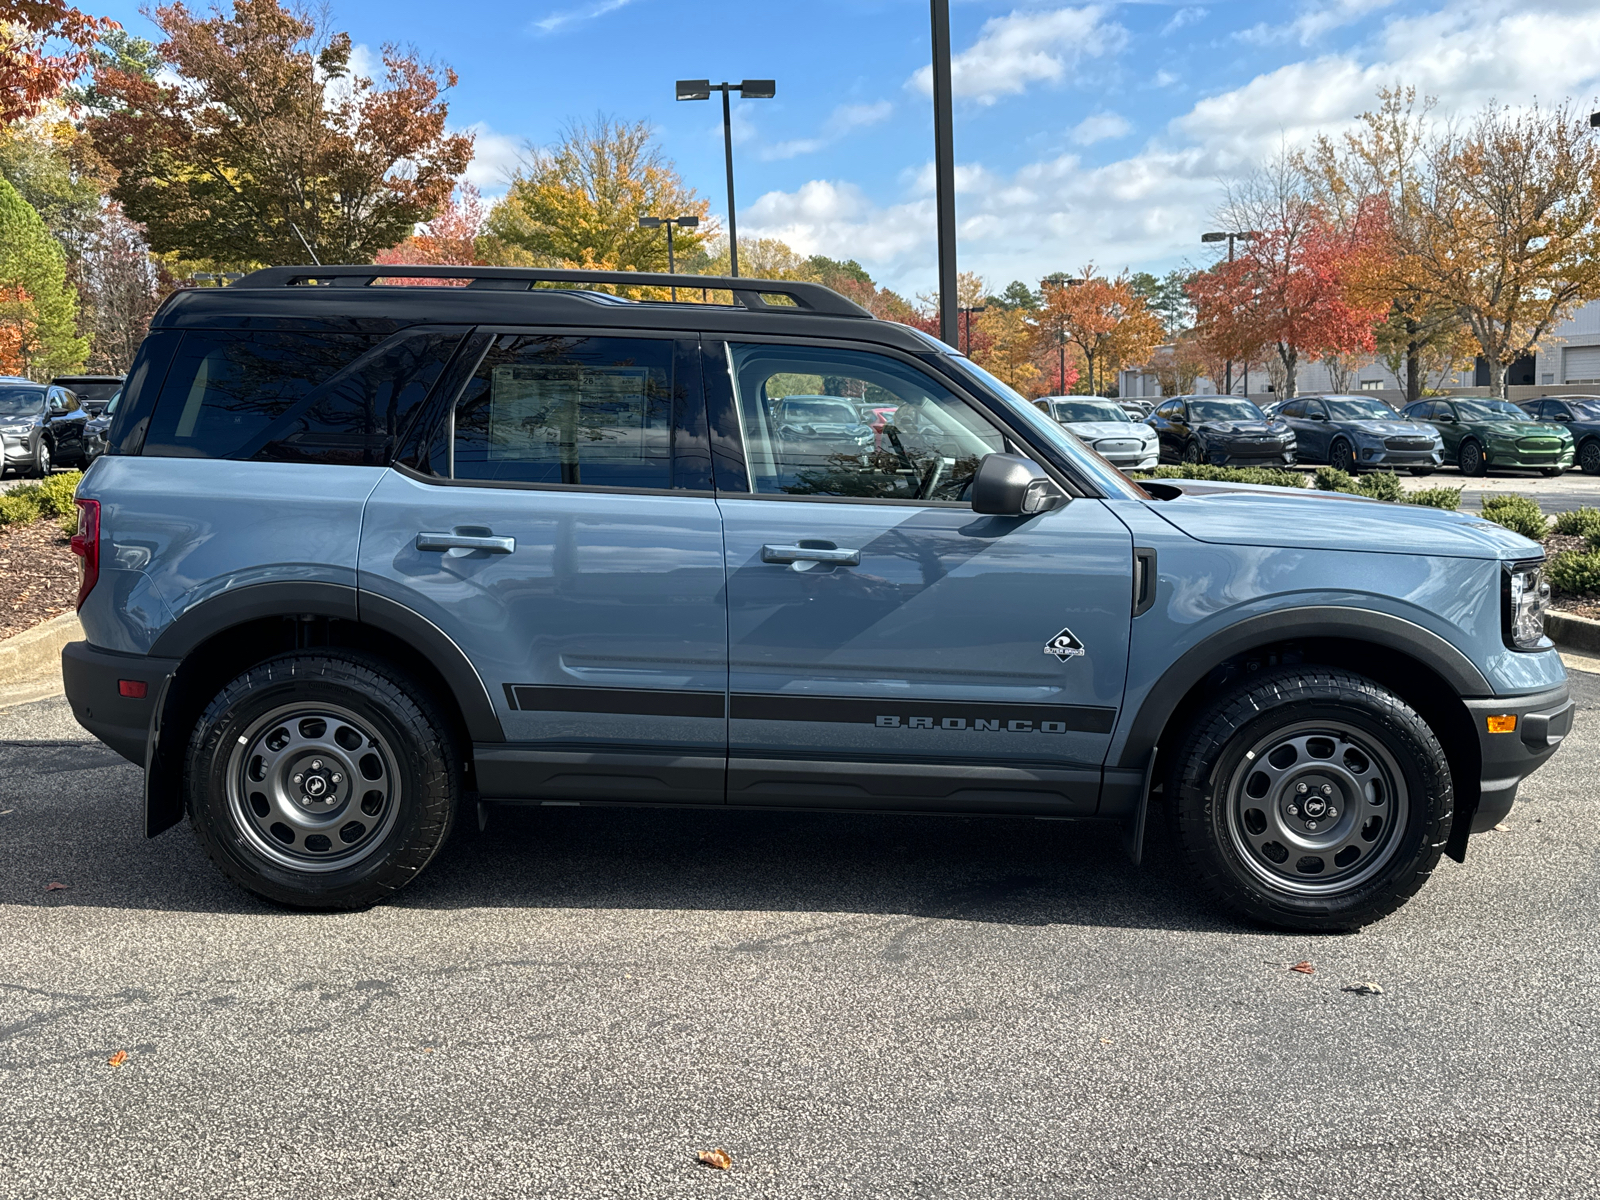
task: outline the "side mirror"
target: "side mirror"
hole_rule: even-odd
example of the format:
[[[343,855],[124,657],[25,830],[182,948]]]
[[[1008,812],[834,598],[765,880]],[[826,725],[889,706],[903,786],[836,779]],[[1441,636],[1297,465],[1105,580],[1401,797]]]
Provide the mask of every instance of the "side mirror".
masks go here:
[[[991,452],[982,459],[973,480],[971,494],[971,505],[974,512],[985,515],[1014,516],[1029,516],[1048,511],[1059,506],[1067,497],[1036,463],[1019,456]]]
[[[1325,413],[1317,412],[1307,414],[1307,420],[1326,422],[1329,418]]]
[[[1456,423],[1455,417],[1447,413],[1439,413],[1432,419],[1437,423]]]

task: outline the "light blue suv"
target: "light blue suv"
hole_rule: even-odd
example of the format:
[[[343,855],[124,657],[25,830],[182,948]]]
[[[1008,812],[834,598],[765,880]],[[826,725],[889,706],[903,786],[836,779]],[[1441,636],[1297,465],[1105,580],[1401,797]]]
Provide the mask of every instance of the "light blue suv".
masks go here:
[[[681,276],[413,266],[264,269],[229,288],[180,292],[162,306],[125,385],[107,443],[79,490],[83,641],[64,651],[66,689],[80,722],[147,772],[143,827],[153,837],[185,817],[221,869],[259,895],[308,908],[360,907],[388,896],[429,864],[464,807],[498,803],[749,807],[1000,815],[1118,822],[1137,861],[1153,792],[1172,821],[1196,880],[1235,914],[1289,928],[1349,929],[1387,914],[1512,807],[1518,784],[1553,752],[1573,720],[1563,669],[1541,626],[1547,595],[1538,545],[1468,516],[1306,491],[1130,481],[1003,384],[946,346],[811,284],[702,278],[710,304],[624,299],[602,289],[685,286]],[[890,414],[870,439],[827,430],[789,437],[799,409],[831,398]],[[394,275],[467,277],[465,288],[384,283]]]

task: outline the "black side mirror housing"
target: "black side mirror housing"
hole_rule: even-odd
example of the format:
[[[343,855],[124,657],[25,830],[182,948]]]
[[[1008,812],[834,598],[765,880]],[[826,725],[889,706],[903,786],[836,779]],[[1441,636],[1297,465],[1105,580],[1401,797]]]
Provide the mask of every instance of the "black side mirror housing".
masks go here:
[[[1068,497],[1032,460],[1015,455],[991,453],[981,460],[972,482],[971,505],[974,512],[984,515],[1011,516],[1031,516],[1059,507]]]

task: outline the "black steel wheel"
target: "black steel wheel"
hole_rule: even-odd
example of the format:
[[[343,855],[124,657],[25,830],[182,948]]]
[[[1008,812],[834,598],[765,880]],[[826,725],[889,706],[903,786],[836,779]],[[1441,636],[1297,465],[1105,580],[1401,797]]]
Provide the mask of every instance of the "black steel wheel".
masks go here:
[[[1457,463],[1458,468],[1463,475],[1474,477],[1486,474],[1486,463],[1481,446],[1474,440],[1468,439],[1459,447]]]
[[[1354,473],[1356,469],[1355,457],[1352,448],[1349,443],[1341,438],[1334,440],[1330,447],[1329,454],[1329,464],[1334,468],[1349,473]]]
[[[1191,725],[1169,769],[1166,788],[1186,859],[1197,880],[1228,909],[1244,917],[1284,928],[1309,931],[1344,931],[1375,921],[1395,910],[1427,880],[1449,835],[1453,809],[1452,775],[1439,740],[1421,717],[1397,696],[1362,676],[1333,668],[1305,667],[1263,672],[1222,693]]]
[[[1583,473],[1590,475],[1600,475],[1600,439],[1591,438],[1580,446],[1578,450],[1578,463]]]
[[[184,780],[190,824],[213,861],[241,886],[269,899],[298,907],[340,909],[365,907],[397,891],[426,866],[449,834],[456,801],[455,753],[443,719],[423,689],[378,658],[331,650],[278,657],[250,669],[223,688],[198,721],[189,743]]]

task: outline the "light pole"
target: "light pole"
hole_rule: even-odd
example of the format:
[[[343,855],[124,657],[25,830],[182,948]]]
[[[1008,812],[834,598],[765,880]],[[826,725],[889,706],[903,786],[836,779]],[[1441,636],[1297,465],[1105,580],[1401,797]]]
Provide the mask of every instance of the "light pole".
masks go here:
[[[940,335],[945,344],[957,345],[959,317],[953,140],[953,114],[949,0],[930,0],[931,34],[931,71],[935,148],[935,175]]]
[[[1246,241],[1253,240],[1260,235],[1254,231],[1229,232],[1215,231],[1203,233],[1200,240],[1204,243],[1213,243],[1226,240],[1228,245],[1228,263],[1233,263],[1235,259],[1235,240]],[[1225,376],[1225,394],[1231,395],[1232,375],[1232,362],[1231,358],[1226,361]],[[1245,398],[1248,399],[1248,360],[1244,364],[1244,384]]]
[[[666,226],[669,262],[669,274],[675,274],[675,265],[673,232],[675,227],[690,229],[697,228],[699,223],[698,215],[663,218],[656,216],[641,216],[638,222],[640,228],[655,228]],[[676,286],[671,288],[671,299],[676,302]]]
[[[734,179],[731,131],[730,92],[736,89],[742,98],[773,98],[775,94],[775,80],[743,80],[738,83],[723,82],[717,85],[703,80],[677,80],[676,85],[676,100],[681,101],[708,100],[712,91],[721,91],[722,99],[728,202],[730,273],[732,277],[739,277],[738,267]]]
[[[964,326],[965,340],[965,347],[963,352],[970,356],[970,330],[972,314],[986,312],[986,305],[976,306],[958,306],[958,313],[965,316]]]

